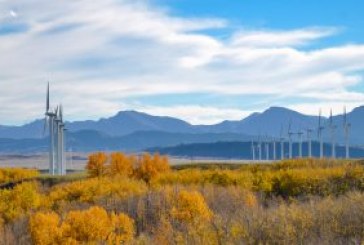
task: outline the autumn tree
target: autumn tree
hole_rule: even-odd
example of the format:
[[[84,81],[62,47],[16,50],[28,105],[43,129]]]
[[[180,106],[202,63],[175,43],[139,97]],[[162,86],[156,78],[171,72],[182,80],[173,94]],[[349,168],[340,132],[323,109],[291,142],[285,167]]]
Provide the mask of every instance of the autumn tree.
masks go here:
[[[116,152],[111,154],[110,169],[110,175],[114,176],[116,175],[127,176],[131,176],[133,173],[133,164],[135,160],[135,156],[128,156],[120,152]]]
[[[114,244],[120,244],[123,242],[131,241],[133,239],[134,235],[134,222],[130,217],[125,214],[121,213],[122,214],[113,214],[111,215],[111,219],[113,230],[114,228],[113,233],[108,240],[112,242]]]
[[[152,179],[157,176],[161,173],[166,172],[170,170],[170,167],[168,159],[166,156],[160,156],[158,153],[153,156],[147,153],[141,156],[138,162],[138,164],[136,168],[134,173],[136,177],[142,179],[146,182],[149,183],[151,179]]]
[[[0,215],[2,215],[4,220],[7,222],[14,220],[27,213],[31,210],[36,208],[40,206],[41,202],[41,196],[38,191],[38,187],[35,183],[27,182],[29,183],[24,183],[17,185],[14,189],[10,190],[0,190]]]
[[[62,235],[61,228],[59,227],[60,223],[60,219],[57,213],[52,212],[48,213],[43,213],[39,212],[31,216],[29,223],[29,228],[32,240],[35,244],[42,245],[50,245],[57,244]]]
[[[69,235],[74,238],[78,241],[90,242],[95,241],[106,241],[108,237],[112,231],[112,225],[106,210],[100,207],[91,207],[90,209],[83,211],[70,211],[67,215],[65,221],[66,224],[69,225]]]
[[[173,217],[181,222],[191,223],[209,221],[212,217],[213,214],[206,203],[203,196],[199,192],[195,191],[190,192],[182,190],[184,191],[180,191],[177,197],[176,202],[174,206],[171,211],[172,217]]]
[[[94,177],[100,177],[104,175],[105,175],[107,168],[106,163],[107,165],[107,160],[108,158],[106,154],[102,152],[96,152],[98,153],[91,154],[88,158],[88,160],[86,168],[91,176]]]

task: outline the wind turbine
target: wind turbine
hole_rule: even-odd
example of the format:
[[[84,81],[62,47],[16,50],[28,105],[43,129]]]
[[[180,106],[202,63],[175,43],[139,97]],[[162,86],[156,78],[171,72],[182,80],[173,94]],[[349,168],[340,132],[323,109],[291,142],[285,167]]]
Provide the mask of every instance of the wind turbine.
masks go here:
[[[289,145],[289,159],[292,159],[293,154],[292,153],[292,137],[294,133],[291,131],[291,122],[290,120],[288,129]]]
[[[46,104],[46,108],[44,126],[44,134],[45,132],[48,124],[49,128],[49,174],[54,175],[55,173],[55,156],[54,151],[55,147],[54,122],[56,117],[55,113],[51,111],[50,106],[50,100],[49,85],[49,81],[47,87]]]
[[[277,159],[276,154],[276,140],[273,136],[272,142],[273,146],[273,160],[275,161]]]
[[[255,161],[255,146],[253,141],[251,141],[251,146],[252,156],[252,160]]]
[[[49,82],[47,86],[46,105],[44,132],[49,125],[49,136],[50,140],[49,153],[49,172],[51,175],[60,174],[64,174],[64,130],[65,130],[63,121],[63,117],[62,106],[57,106],[55,110],[53,111],[50,109]]]
[[[59,148],[60,161],[59,163],[60,165],[59,170],[59,174],[62,175],[63,175],[65,171],[64,160],[64,137],[65,125],[63,121],[63,107],[61,103],[59,111],[59,121],[60,119],[59,126],[59,137],[60,141]]]
[[[318,136],[320,143],[320,157],[322,160],[323,156],[323,137],[322,132],[324,129],[324,128],[321,123],[321,117],[322,117],[321,115],[322,113],[320,108],[319,113],[319,120],[318,129],[317,133],[318,131]]]
[[[304,133],[300,130],[297,134],[299,138],[299,158],[302,158],[303,154],[302,153],[302,144],[303,142],[302,137]]]
[[[336,127],[333,123],[332,108],[330,111],[330,125],[331,133],[332,149],[332,158],[335,159],[336,157],[336,142],[335,135]]]
[[[281,151],[281,160],[285,159],[284,158],[284,142],[285,138],[283,136],[283,126],[281,125],[280,139]]]
[[[258,152],[260,162],[262,159],[262,144],[260,136],[259,138],[258,147],[257,145],[258,148]]]
[[[311,158],[312,158],[312,142],[311,135],[313,130],[311,129],[307,129],[306,131],[307,135],[308,147],[308,157]]]
[[[348,159],[350,158],[349,145],[349,137],[351,126],[351,124],[347,122],[347,116],[346,107],[344,107],[344,120],[343,124],[345,137],[345,158]]]
[[[265,146],[266,154],[266,160],[268,161],[270,159],[269,148],[269,140],[267,135],[266,138]]]

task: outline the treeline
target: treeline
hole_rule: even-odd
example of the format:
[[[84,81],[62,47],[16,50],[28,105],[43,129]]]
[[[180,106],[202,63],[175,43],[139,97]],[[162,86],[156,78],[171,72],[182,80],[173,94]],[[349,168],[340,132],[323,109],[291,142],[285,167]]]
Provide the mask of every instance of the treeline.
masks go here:
[[[87,164],[86,168],[88,172],[91,177],[97,177],[108,176],[112,177],[119,176],[133,177],[134,178],[141,179],[148,183],[151,179],[157,176],[161,173],[170,171],[169,159],[165,156],[161,156],[158,154],[151,155],[147,153],[143,154],[139,156],[135,155],[127,155],[121,152],[115,152],[108,155],[102,152],[98,152],[90,155]]]
[[[364,242],[364,166],[358,162],[304,159],[285,161],[275,164],[245,165],[232,169],[225,169],[219,166],[198,167],[176,170],[170,169],[167,157],[147,154],[138,156],[115,153],[107,154],[98,152],[89,156],[86,170],[89,176],[78,180],[67,177],[60,183],[53,186],[43,185],[39,182],[26,182],[7,190],[0,190],[0,244],[175,244],[360,244]]]

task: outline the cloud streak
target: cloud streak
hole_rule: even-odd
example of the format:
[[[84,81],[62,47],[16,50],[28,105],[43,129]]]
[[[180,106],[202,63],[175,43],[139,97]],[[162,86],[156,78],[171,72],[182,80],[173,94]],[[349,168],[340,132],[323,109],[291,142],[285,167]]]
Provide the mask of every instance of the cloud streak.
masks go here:
[[[363,84],[361,72],[364,68],[364,45],[360,44],[312,49],[312,43],[339,34],[339,29],[332,27],[312,27],[290,30],[248,30],[236,28],[224,41],[206,30],[230,28],[229,20],[222,19],[190,18],[174,16],[167,10],[152,5],[146,1],[110,0],[51,2],[43,0],[20,0],[15,2],[6,1],[1,5],[0,13],[7,13],[7,17],[0,17],[0,25],[23,25],[28,27],[19,32],[0,35],[0,86],[0,123],[22,123],[41,116],[43,108],[44,87],[47,80],[51,81],[54,101],[64,101],[67,117],[72,120],[105,117],[124,109],[137,109],[154,114],[179,116],[194,123],[210,123],[225,119],[235,119],[244,117],[253,110],[262,110],[279,99],[280,105],[298,109],[304,112],[312,112],[319,105],[327,107],[331,104],[336,108],[341,104],[347,104],[350,108],[364,104],[364,94],[351,88]],[[197,102],[195,106],[159,106],[126,104],[123,100],[135,96],[180,94],[193,96],[196,92],[222,95],[229,101],[230,95],[266,95],[268,99],[259,103],[260,107],[238,104],[230,108],[222,108],[217,104],[210,104],[204,111],[204,101]],[[291,103],[292,98],[302,101]]]

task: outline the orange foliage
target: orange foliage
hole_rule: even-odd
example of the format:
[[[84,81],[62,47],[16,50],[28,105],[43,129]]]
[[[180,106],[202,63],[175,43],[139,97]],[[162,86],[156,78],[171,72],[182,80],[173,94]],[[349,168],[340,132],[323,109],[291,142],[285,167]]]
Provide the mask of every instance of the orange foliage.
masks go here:
[[[152,156],[149,154],[145,154],[143,155],[142,155],[138,162],[138,164],[136,168],[134,173],[136,177],[142,179],[146,182],[149,183],[150,181],[161,173],[167,172],[171,170],[170,169],[168,158],[165,156],[161,156],[158,154],[154,154],[156,155]]]
[[[18,218],[23,215],[27,214],[31,210],[39,207],[41,203],[41,196],[38,192],[38,186],[34,183],[23,183],[18,185],[12,190],[0,190],[0,216],[7,222],[12,221]]]
[[[109,217],[105,209],[98,207],[91,207],[90,209],[83,211],[70,211],[67,215],[64,222],[69,226],[69,235],[78,241],[90,242],[95,241],[106,241],[109,235],[112,231],[112,225],[110,221]]]
[[[114,229],[113,234],[109,239],[109,241],[113,242],[113,244],[120,244],[123,242],[131,241],[134,236],[134,222],[130,217],[125,214],[122,213],[117,215],[116,214],[112,214],[111,216],[111,220],[113,228]]]
[[[112,197],[121,199],[136,195],[142,194],[146,192],[147,188],[144,182],[140,181],[123,178],[94,178],[85,180],[65,184],[54,187],[49,194],[49,199],[50,203],[54,206],[62,202],[70,202],[75,201],[92,203],[98,199]]]
[[[30,169],[12,168],[0,168],[0,183],[14,182],[22,180],[31,178],[36,177],[40,174],[39,173],[37,170]]]
[[[97,153],[91,154],[88,158],[88,160],[86,168],[91,176],[94,177],[100,177],[104,175],[105,175],[107,169],[106,165],[107,161],[107,156],[105,153],[99,152]]]
[[[30,218],[29,227],[33,243],[41,245],[62,244],[96,244],[108,241],[111,244],[118,244],[129,241],[134,237],[134,221],[125,214],[117,214],[108,215],[105,209],[97,206],[95,206],[83,211],[70,211],[66,216],[63,222],[60,222],[60,218],[59,215],[53,212],[47,213],[36,213]]]
[[[29,228],[32,239],[35,244],[42,245],[48,245],[57,244],[62,235],[61,229],[59,228],[60,220],[59,216],[53,212],[48,213],[35,213],[30,219],[29,224]]]
[[[199,192],[195,191],[190,192],[182,190],[178,195],[175,206],[172,208],[171,213],[174,218],[182,222],[192,223],[211,220],[213,214],[206,203],[203,197]]]
[[[133,156],[128,156],[120,152],[116,152],[111,154],[110,171],[110,175],[114,176],[116,175],[127,176],[131,176],[133,173],[133,164],[135,161],[135,157]]]

